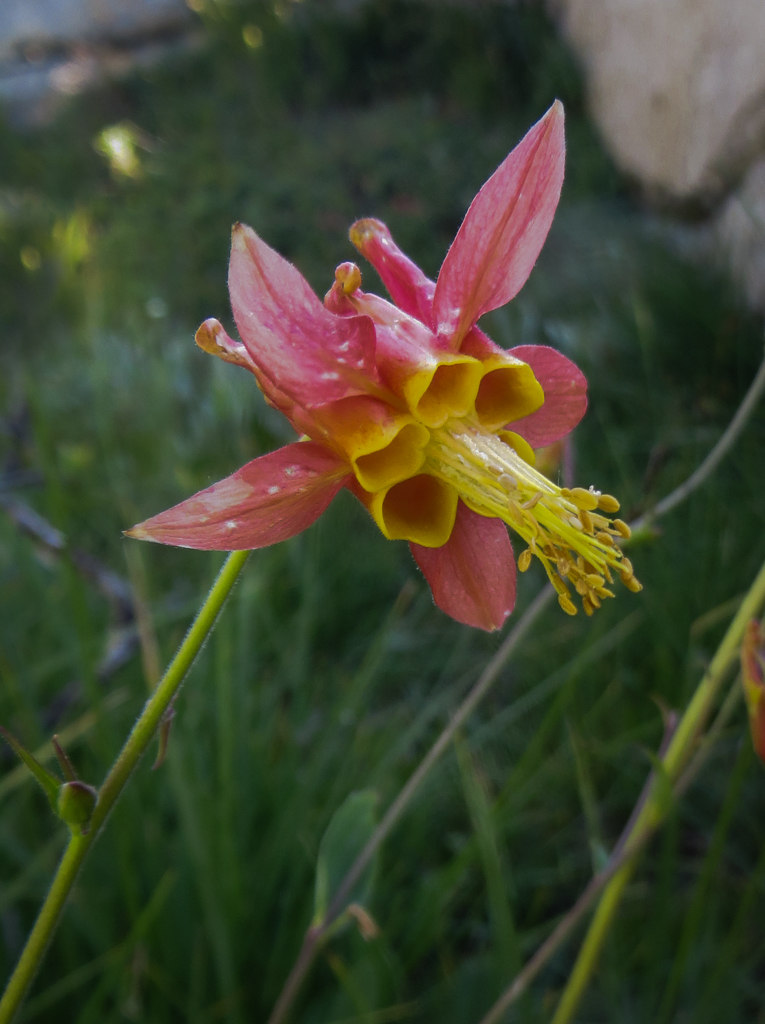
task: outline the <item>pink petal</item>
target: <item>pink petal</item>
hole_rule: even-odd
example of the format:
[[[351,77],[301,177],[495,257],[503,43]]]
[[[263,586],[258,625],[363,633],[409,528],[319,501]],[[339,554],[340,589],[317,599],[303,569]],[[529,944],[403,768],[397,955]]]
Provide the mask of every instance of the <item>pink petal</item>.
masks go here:
[[[287,539],[307,528],[318,518],[349,478],[348,464],[328,448],[310,441],[294,443],[249,462],[235,473],[126,532],[131,537],[184,547],[214,550],[243,550],[264,547]]]
[[[427,277],[421,269],[398,248],[385,224],[373,218],[365,218],[354,223],[349,230],[350,241],[372,265],[379,275],[396,306],[428,326],[432,327],[432,309],[435,283]]]
[[[454,529],[447,543],[439,548],[428,548],[410,543],[412,554],[430,586],[435,603],[452,618],[467,625],[488,630],[499,629],[513,608],[516,596],[516,566],[507,529],[500,520],[480,516],[459,502]]]
[[[505,304],[515,296],[528,278],[548,233],[561,191],[565,156],[563,107],[557,100],[542,119],[534,125],[480,190],[470,207],[440,270],[433,303],[433,329],[440,335],[452,339],[452,347],[456,348],[464,335],[482,314]]]
[[[587,382],[585,376],[571,360],[549,346],[524,345],[510,349],[508,353],[529,364],[545,393],[545,402],[538,410],[514,422],[511,429],[522,435],[534,449],[551,444],[567,434],[579,423],[587,408]]]
[[[229,280],[229,288],[234,315],[243,343],[261,375],[279,392],[308,408],[351,395],[366,393],[376,380],[374,327],[364,316],[340,317],[326,310],[300,272],[259,238],[251,228],[240,224],[233,228]]]

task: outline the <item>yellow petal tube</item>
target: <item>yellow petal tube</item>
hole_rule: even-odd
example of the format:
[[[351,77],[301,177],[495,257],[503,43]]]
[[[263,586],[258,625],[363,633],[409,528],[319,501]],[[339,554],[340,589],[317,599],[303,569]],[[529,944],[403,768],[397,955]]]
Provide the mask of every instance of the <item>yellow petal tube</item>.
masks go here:
[[[317,412],[317,418],[332,444],[346,456],[361,487],[370,492],[380,491],[416,474],[424,462],[424,454],[430,435],[426,427],[407,413],[398,412],[382,401],[366,396],[357,396],[334,403]]]
[[[482,360],[483,375],[480,382],[475,400],[475,410],[477,418],[483,428],[489,431],[497,431],[502,427],[535,411],[544,404],[544,392],[529,365],[510,355],[493,354]]]
[[[455,522],[458,497],[457,493],[451,485],[428,474],[420,474],[370,496],[367,504],[371,514],[384,536],[389,539],[403,539],[427,547],[440,547],[449,539]]]
[[[397,382],[401,394],[414,416],[431,428],[441,427],[450,418],[463,418],[472,412],[484,371],[480,362],[472,357],[448,353],[441,353],[429,360],[423,359],[420,368],[414,371],[409,367],[403,369]]]
[[[536,462],[536,455],[534,451],[527,441],[522,436],[515,432],[503,430],[498,432],[496,436],[508,445],[527,463],[531,466],[534,466]]]

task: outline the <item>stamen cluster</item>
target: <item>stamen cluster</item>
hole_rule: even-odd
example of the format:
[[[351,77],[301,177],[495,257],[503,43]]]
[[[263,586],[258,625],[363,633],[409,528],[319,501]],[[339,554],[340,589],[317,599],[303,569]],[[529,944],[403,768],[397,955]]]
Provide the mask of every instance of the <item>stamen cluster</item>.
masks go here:
[[[572,595],[577,595],[586,614],[591,615],[604,598],[615,596],[610,588],[616,576],[631,592],[642,590],[631,563],[618,545],[631,536],[629,526],[619,518],[608,518],[620,510],[618,500],[593,488],[561,488],[537,471],[528,461],[529,449],[520,438],[509,431],[493,434],[453,421],[434,436],[426,464],[433,473],[458,489],[461,499],[477,513],[501,519],[527,543],[517,559],[518,569],[525,573],[534,557],[538,558],[557,593],[560,606],[568,614],[576,614],[577,608]]]

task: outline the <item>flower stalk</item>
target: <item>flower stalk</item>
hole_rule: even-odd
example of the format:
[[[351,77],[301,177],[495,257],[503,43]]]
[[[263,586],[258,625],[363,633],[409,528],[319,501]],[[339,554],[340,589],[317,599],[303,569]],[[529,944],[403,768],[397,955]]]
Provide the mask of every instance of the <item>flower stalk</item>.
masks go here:
[[[0,1001],[0,1024],[9,1024],[22,1002],[40,965],[85,858],[112,808],[137,766],[140,759],[155,735],[203,644],[210,633],[221,610],[248,557],[250,552],[232,552],[228,557],[179,649],[156,688],[151,694],[117,758],[100,788],[87,833],[73,831],[29,937]]]
[[[742,643],[750,621],[760,615],[765,604],[765,564],[763,564],[739,608],[725,636],[677,726],[664,755],[659,760],[660,775],[656,774],[651,793],[637,815],[625,840],[623,851],[627,858],[605,887],[577,958],[553,1017],[552,1024],[568,1024],[573,1018],[588,983],[594,971],[604,942],[637,863],[636,854],[663,819],[667,811],[666,790],[668,785],[674,786],[690,758],[713,705],[731,669],[738,661]]]

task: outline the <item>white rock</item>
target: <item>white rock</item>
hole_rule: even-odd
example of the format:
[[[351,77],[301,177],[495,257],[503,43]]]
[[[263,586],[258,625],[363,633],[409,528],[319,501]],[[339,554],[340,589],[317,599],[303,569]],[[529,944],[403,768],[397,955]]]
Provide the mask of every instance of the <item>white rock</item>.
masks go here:
[[[616,164],[638,182],[646,196],[681,211],[685,206],[707,214],[707,222],[696,235],[713,241],[700,249],[716,262],[725,261],[737,287],[753,307],[765,311],[765,5],[765,0],[547,0],[548,6],[580,60],[584,72],[591,113]]]
[[[40,46],[68,44],[144,35],[164,29],[190,17],[190,11],[185,0],[0,0],[0,60],[17,52],[19,48],[29,44]]]
[[[740,188],[728,198],[713,225],[713,251],[718,262],[722,260],[728,267],[751,307],[765,312],[765,156],[751,166]]]
[[[719,195],[739,172],[765,129],[765,2],[761,0],[547,0],[584,67],[591,110],[606,143],[620,167],[638,179],[647,189],[681,199]]]

